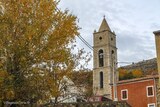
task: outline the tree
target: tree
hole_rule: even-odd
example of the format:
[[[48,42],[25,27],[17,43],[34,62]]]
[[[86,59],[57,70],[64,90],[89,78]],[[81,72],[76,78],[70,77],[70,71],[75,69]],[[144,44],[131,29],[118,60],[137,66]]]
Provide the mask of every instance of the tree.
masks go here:
[[[71,50],[74,46],[72,44],[75,40],[76,35],[78,35],[78,27],[76,23],[76,18],[74,15],[70,14],[68,10],[62,11],[57,8],[58,1],[54,0],[0,0],[0,39],[0,73],[2,76],[0,79],[0,92],[1,96],[0,100],[7,101],[20,101],[41,102],[48,101],[52,97],[58,97],[60,94],[60,82],[64,75],[68,75],[75,67],[81,55],[82,51],[79,51],[78,57],[72,54]],[[13,97],[8,98],[7,95],[11,96]]]
[[[133,79],[134,77],[133,78],[133,73],[132,72],[128,72],[127,75],[125,75],[124,79]]]
[[[135,70],[133,70],[132,73],[134,78],[138,78],[143,76],[143,72],[141,70],[137,69]]]
[[[72,80],[81,91],[81,96],[82,94],[85,98],[86,99],[91,96],[93,95],[92,89],[93,90],[92,88],[93,84],[93,71],[91,70],[80,70],[82,71],[72,72],[71,78]]]
[[[119,80],[125,80],[134,78],[133,73],[131,71],[127,71],[127,70],[123,68],[119,68],[118,70],[119,72]]]
[[[128,73],[126,69],[120,68],[118,69],[119,75],[119,80],[121,80],[125,79],[125,77]]]

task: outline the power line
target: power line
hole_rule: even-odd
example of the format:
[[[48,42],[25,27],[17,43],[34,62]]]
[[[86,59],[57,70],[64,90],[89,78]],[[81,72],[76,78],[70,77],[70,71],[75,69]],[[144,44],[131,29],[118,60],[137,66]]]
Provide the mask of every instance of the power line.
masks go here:
[[[93,50],[93,48],[84,38],[80,35],[78,35],[78,37],[89,49]]]
[[[89,47],[92,51],[93,50],[92,46],[80,35],[77,36],[82,40],[82,42],[86,44],[88,48]]]
[[[134,62],[132,62],[117,62],[119,63],[130,64]]]
[[[78,37],[89,49],[93,50],[93,47],[80,35],[78,35]],[[59,13],[60,11],[60,10],[56,5],[56,9]]]
[[[89,49],[93,50],[93,47],[80,35],[78,35],[78,37]],[[60,10],[56,5],[56,9],[59,13],[60,11]]]
[[[80,35],[78,35],[78,37],[89,49],[93,50],[93,47]],[[116,62],[120,64],[120,63],[123,64],[121,63],[126,64],[131,64],[135,62]]]

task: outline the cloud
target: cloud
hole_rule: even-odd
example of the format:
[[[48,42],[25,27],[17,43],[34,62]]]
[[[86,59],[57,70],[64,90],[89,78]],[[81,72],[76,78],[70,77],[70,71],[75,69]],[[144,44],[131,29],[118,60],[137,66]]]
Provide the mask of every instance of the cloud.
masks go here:
[[[104,15],[106,16],[107,21],[110,26],[110,28],[116,32],[117,36],[118,58],[119,62],[120,61],[134,62],[155,57],[155,45],[154,36],[152,32],[156,30],[160,29],[160,18],[159,20],[160,13],[158,10],[160,9],[159,5],[160,1],[158,0],[151,1],[141,0],[142,1],[136,0],[105,0],[101,1],[97,0],[88,0],[90,1],[82,0],[62,0],[59,7],[63,9],[68,8],[71,12],[72,13],[76,15],[79,19],[80,20],[78,24],[78,25],[83,28],[79,31],[84,39],[91,45],[93,44],[93,32],[95,29],[98,30]],[[86,49],[86,51],[93,51],[89,49],[89,48],[80,41],[78,39],[77,44],[81,47],[82,47]],[[92,62],[91,62],[89,67],[92,68]]]

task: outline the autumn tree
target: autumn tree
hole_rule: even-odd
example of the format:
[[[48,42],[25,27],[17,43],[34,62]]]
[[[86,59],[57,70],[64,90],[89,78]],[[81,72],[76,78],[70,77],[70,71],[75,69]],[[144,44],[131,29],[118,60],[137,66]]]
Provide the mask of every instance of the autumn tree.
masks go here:
[[[134,78],[132,71],[128,71],[128,70],[123,68],[119,68],[118,70],[119,74],[119,80],[125,80]]]
[[[80,71],[72,72],[72,74],[70,78],[72,79],[72,80],[81,91],[82,89],[81,94],[82,95],[86,98],[84,99],[86,99],[91,96],[93,95],[92,89],[93,90],[92,88],[93,84],[93,71],[91,70],[82,70]]]
[[[136,69],[132,71],[133,76],[134,78],[138,78],[143,76],[143,72],[139,69]]]
[[[57,8],[58,1],[54,0],[0,0],[0,62],[0,100],[5,101],[21,101],[40,102],[47,101],[53,97],[58,97],[60,94],[60,85],[62,78],[74,69],[77,64],[77,62],[80,58],[82,51],[80,50],[77,56],[72,54],[71,50],[75,46],[71,44],[74,43],[76,35],[78,35],[78,27],[76,23],[76,18],[74,15],[70,14],[68,10],[62,11]]]
[[[120,68],[118,69],[119,75],[119,80],[121,80],[125,79],[125,77],[127,74],[127,70],[123,69],[124,68]]]

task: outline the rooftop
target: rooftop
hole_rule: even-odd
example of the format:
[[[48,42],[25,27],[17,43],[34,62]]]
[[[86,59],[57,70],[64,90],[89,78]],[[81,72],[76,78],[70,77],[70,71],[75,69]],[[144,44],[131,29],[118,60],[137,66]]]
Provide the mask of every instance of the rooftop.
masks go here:
[[[134,82],[147,80],[154,79],[158,79],[159,78],[158,75],[147,75],[149,76],[138,78],[126,80],[118,81],[117,84],[122,84]]]

